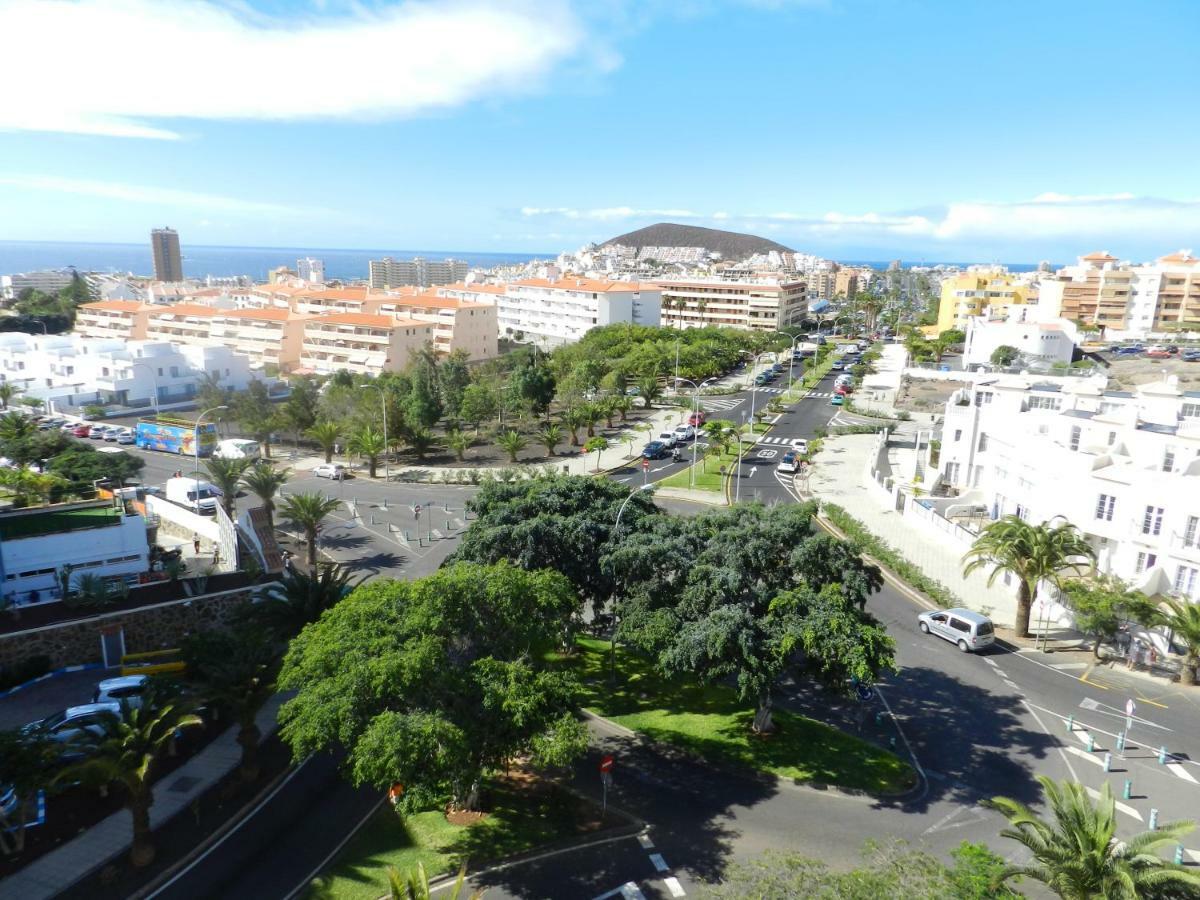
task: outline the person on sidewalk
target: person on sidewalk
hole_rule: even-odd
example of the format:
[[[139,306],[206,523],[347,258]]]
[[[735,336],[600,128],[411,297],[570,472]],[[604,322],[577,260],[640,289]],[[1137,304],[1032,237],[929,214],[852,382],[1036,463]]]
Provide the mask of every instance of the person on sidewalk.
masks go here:
[[[194,532],[192,541],[194,548],[194,554],[199,556],[201,548],[201,540],[199,534]]]

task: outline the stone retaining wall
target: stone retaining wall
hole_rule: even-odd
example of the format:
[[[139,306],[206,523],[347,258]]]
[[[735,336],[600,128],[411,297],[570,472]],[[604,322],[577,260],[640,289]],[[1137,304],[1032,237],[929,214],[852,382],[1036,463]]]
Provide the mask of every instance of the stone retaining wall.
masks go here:
[[[85,619],[45,626],[0,635],[0,667],[7,668],[22,660],[39,655],[49,656],[51,669],[102,661],[101,632],[117,628],[123,629],[126,653],[144,652],[177,647],[184,637],[197,631],[226,624],[236,609],[246,604],[252,596],[252,588],[240,589],[193,597],[135,609],[96,615]]]

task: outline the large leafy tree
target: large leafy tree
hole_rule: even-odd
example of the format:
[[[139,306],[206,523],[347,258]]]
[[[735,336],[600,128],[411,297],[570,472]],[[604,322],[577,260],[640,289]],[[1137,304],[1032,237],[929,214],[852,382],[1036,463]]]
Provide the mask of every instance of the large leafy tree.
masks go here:
[[[427,346],[419,352],[414,354],[407,373],[411,382],[411,386],[403,405],[404,422],[409,426],[430,428],[437,423],[443,413],[439,381],[439,365],[436,355],[431,347]]]
[[[289,495],[280,510],[283,517],[301,529],[305,535],[308,567],[310,571],[315,569],[317,562],[317,540],[325,519],[339,507],[340,503],[337,499],[327,498],[314,491]]]
[[[506,564],[491,566],[459,564],[414,582],[378,580],[359,588],[293,640],[285,659],[279,685],[298,692],[281,710],[282,734],[297,758],[339,746],[347,751],[347,768],[354,783],[385,787],[398,781],[406,786],[402,801],[409,810],[439,805],[448,798],[457,806],[476,807],[481,779],[523,754],[546,764],[565,764],[586,748],[586,733],[573,714],[577,686],[568,674],[548,670],[541,661],[577,603],[568,581],[554,572],[527,572]]]
[[[1028,638],[1031,608],[1039,583],[1044,581],[1060,589],[1066,574],[1083,574],[1095,561],[1095,552],[1075,526],[1069,523],[1032,525],[1011,514],[987,526],[964,556],[964,576],[980,569],[990,567],[988,583],[992,584],[1001,573],[1008,572],[1018,580],[1017,611],[1015,626],[1018,635]]]
[[[536,359],[536,350],[533,356],[513,373],[513,386],[522,400],[537,414],[547,413],[556,393],[556,379],[549,367]]]
[[[1064,586],[1064,591],[1069,601],[1077,629],[1093,637],[1093,656],[1100,659],[1100,647],[1103,642],[1114,640],[1122,625],[1130,620],[1147,621],[1153,616],[1153,606],[1147,597],[1118,579],[1104,576],[1092,579],[1067,581]]]
[[[470,383],[470,371],[468,367],[469,354],[461,348],[450,353],[440,364],[437,369],[441,401],[445,414],[456,421],[460,417],[465,391]]]
[[[759,733],[772,731],[773,691],[785,676],[807,677],[844,692],[852,681],[870,683],[893,668],[894,645],[883,626],[864,610],[867,597],[882,585],[879,570],[862,562],[850,546],[813,529],[814,504],[766,508],[754,504],[691,518],[655,517],[646,527],[624,537],[601,562],[601,569],[612,580],[621,615],[617,635],[653,655],[664,674],[707,681],[734,679],[741,699],[754,707],[753,729]]]
[[[60,772],[58,779],[62,784],[76,781],[99,786],[118,785],[123,793],[124,804],[131,814],[133,825],[131,860],[135,867],[150,865],[155,855],[150,819],[156,764],[178,733],[185,729],[202,726],[202,720],[192,712],[192,704],[180,698],[163,698],[150,694],[138,708],[125,707],[120,715],[108,713],[102,715],[103,734],[99,739],[84,738],[85,759]]]
[[[1167,861],[1157,854],[1174,846],[1195,827],[1191,820],[1159,824],[1156,829],[1118,840],[1114,797],[1106,781],[1099,799],[1094,802],[1083,785],[1070,781],[1059,783],[1043,775],[1038,775],[1051,815],[1049,821],[1039,817],[1024,804],[1006,797],[994,797],[988,804],[1007,818],[1011,826],[1000,833],[1024,846],[1033,857],[1032,863],[1008,866],[1002,877],[1023,876],[1044,884],[1061,897],[1076,900],[1103,898],[1135,900],[1144,897],[1183,897],[1200,895],[1200,872]]]
[[[68,480],[73,487],[90,488],[95,481],[102,480],[118,486],[138,476],[144,466],[143,458],[127,452],[113,453],[100,453],[91,446],[75,440],[71,446],[49,459],[48,464],[49,471]]]
[[[509,560],[527,570],[554,569],[565,575],[583,601],[606,603],[611,594],[611,582],[599,564],[610,540],[619,508],[629,497],[628,488],[605,479],[562,475],[513,483],[487,482],[467,505],[474,518],[451,559],[487,563]],[[623,534],[636,527],[640,519],[658,513],[650,497],[640,492],[630,501],[622,517]]]
[[[298,443],[300,434],[305,433],[316,424],[318,420],[320,397],[319,387],[314,379],[308,375],[290,379],[290,392],[288,398],[282,405],[280,412],[282,418]]]
[[[341,601],[362,579],[355,579],[351,570],[335,563],[319,564],[314,571],[304,572],[293,569],[286,571],[279,580],[268,583],[261,588],[259,601],[250,608],[253,618],[269,628],[278,638],[287,639],[299,633],[305,625],[318,619],[321,614]]]
[[[245,390],[235,394],[231,402],[231,413],[243,430],[261,445],[264,458],[271,459],[271,439],[275,431],[283,429],[288,423],[283,411],[272,402],[266,384],[259,379],[252,379]]]
[[[470,424],[478,431],[480,423],[491,418],[497,414],[498,408],[498,398],[496,390],[492,385],[481,382],[477,382],[464,387],[462,401],[459,410],[459,415],[462,420]]]

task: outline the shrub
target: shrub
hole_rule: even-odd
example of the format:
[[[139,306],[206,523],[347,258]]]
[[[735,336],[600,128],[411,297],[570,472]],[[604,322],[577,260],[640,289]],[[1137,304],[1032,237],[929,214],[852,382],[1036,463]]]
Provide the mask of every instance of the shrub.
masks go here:
[[[860,522],[836,504],[821,502],[821,513],[865,553],[892,571],[911,586],[925,594],[941,607],[950,607],[956,605],[956,599],[944,585],[927,575],[916,566],[905,559],[895,549],[873,534]]]

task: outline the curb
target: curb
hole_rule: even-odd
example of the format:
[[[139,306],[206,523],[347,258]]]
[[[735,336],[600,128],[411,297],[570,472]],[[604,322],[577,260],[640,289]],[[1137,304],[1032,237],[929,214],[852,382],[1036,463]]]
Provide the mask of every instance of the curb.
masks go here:
[[[103,663],[89,663],[64,667],[47,673],[31,680],[0,692],[0,699],[3,699],[32,686],[67,674],[71,674],[82,671],[104,670]]]

